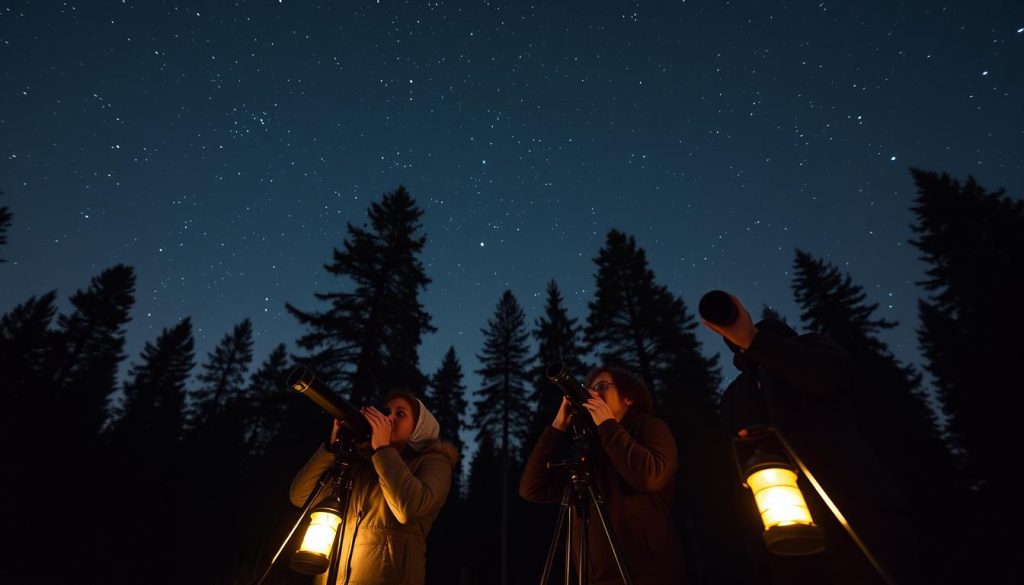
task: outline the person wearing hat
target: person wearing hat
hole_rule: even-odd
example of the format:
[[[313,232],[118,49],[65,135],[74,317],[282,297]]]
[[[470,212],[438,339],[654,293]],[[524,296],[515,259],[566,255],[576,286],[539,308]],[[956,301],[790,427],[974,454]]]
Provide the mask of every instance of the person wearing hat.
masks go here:
[[[439,439],[440,428],[436,419],[419,399],[407,391],[392,391],[385,400],[387,414],[371,406],[362,408],[362,412],[372,428],[371,443],[362,445],[351,472],[353,484],[343,537],[337,583],[352,585],[424,584],[426,557],[426,537],[447,498],[458,457],[456,446]],[[334,455],[323,444],[299,471],[291,484],[290,501],[301,508],[315,487],[322,473],[334,463]],[[330,442],[337,440],[340,424],[335,420]],[[326,581],[326,572],[316,577],[315,584],[322,585]],[[324,490],[320,500],[330,495]]]

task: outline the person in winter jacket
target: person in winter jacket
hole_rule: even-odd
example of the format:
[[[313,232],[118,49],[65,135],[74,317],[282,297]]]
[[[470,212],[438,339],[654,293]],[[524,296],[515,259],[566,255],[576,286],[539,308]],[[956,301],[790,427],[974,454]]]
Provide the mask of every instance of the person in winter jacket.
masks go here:
[[[596,492],[604,499],[611,529],[614,533],[627,569],[636,585],[675,585],[683,582],[681,543],[674,524],[674,477],[677,467],[677,447],[671,432],[662,420],[653,416],[652,397],[644,382],[628,371],[615,367],[598,367],[587,376],[586,384],[590,397],[584,405],[597,430],[587,463]],[[572,415],[569,403],[564,399],[552,424],[545,429],[526,462],[520,484],[520,495],[528,501],[542,503],[560,503],[568,478],[564,470],[548,468],[546,463],[561,460]],[[589,551],[589,582],[593,585],[623,583],[596,510],[592,501],[587,537]],[[578,556],[581,526],[573,526],[574,554]]]
[[[343,537],[337,583],[349,585],[421,585],[425,582],[426,538],[448,495],[455,466],[458,461],[458,450],[451,444],[439,439],[439,423],[422,402],[409,393],[396,390],[386,399],[387,415],[371,406],[361,409],[372,429],[370,445],[363,445],[352,469],[353,485]],[[301,508],[315,487],[322,473],[334,463],[334,455],[322,444],[294,478],[290,491],[290,501]],[[326,580],[326,572],[315,578],[316,585],[323,585]],[[330,442],[337,438],[339,423],[335,421]],[[328,490],[323,490],[320,499],[329,497]]]
[[[892,476],[864,438],[851,414],[853,363],[844,349],[824,334],[812,333],[799,335],[780,319],[765,319],[755,324],[737,297],[733,296],[738,316],[732,325],[724,326],[704,320],[705,325],[722,336],[734,354],[734,364],[741,372],[723,393],[720,404],[720,415],[729,432],[743,436],[757,426],[771,426],[780,432],[838,508],[893,583],[920,583],[918,537],[910,519],[910,508]],[[825,532],[826,548],[822,553],[805,557],[766,556],[766,562],[773,583],[865,584],[886,582],[820,498],[802,473],[798,483],[815,521]]]

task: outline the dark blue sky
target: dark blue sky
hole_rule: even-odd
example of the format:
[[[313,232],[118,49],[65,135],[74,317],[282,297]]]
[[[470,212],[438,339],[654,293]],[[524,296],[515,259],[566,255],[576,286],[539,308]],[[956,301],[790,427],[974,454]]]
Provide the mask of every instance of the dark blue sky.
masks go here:
[[[298,2],[51,2],[35,0],[0,7],[0,188],[15,217],[0,267],[0,312],[55,287],[63,299],[115,262],[135,266],[139,298],[127,333],[130,359],[163,328],[188,315],[195,320],[199,361],[238,320],[254,320],[257,362],[278,342],[291,343],[302,331],[282,307],[320,308],[311,295],[344,286],[321,270],[350,222],[363,223],[368,203],[403,183],[425,211],[426,265],[433,282],[423,299],[438,329],[421,347],[421,367],[431,373],[452,344],[467,370],[476,369],[483,328],[504,288],[512,288],[532,321],[541,314],[545,282],[556,277],[575,316],[583,320],[594,285],[592,260],[613,226],[636,236],[658,278],[694,308],[700,295],[711,287],[732,289],[754,308],[770,303],[795,321],[789,273],[795,247],[829,259],[851,274],[899,327],[887,336],[899,358],[916,362],[916,304],[923,267],[909,243],[913,187],[907,167],[943,170],[1019,196],[1024,190],[1024,3],[1012,1],[719,2]],[[717,352],[721,342],[702,330],[706,353]]]

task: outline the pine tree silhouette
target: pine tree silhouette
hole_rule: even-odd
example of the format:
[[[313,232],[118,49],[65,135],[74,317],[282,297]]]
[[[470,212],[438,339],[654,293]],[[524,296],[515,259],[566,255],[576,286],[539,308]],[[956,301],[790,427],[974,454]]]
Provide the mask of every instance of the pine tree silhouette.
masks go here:
[[[464,445],[460,435],[468,404],[465,395],[466,386],[462,383],[464,377],[461,365],[455,353],[454,347],[449,347],[438,369],[431,377],[429,391],[424,398],[424,402],[437,419],[441,429],[441,438],[454,444],[462,455]],[[456,469],[454,485],[461,486],[461,473]]]
[[[13,218],[13,214],[7,206],[2,206],[0,209],[0,249],[7,244],[7,234]],[[5,258],[0,257],[0,263],[6,262]],[[4,196],[4,192],[0,191],[0,196]]]
[[[1019,423],[1012,390],[1020,386],[1017,366],[1024,361],[1024,347],[1019,342],[1019,331],[1024,330],[1024,274],[1024,202],[1006,196],[1002,189],[991,194],[971,177],[963,184],[945,175],[911,168],[918,194],[913,207],[917,222],[912,226],[916,239],[912,240],[929,268],[923,286],[931,296],[919,302],[920,326],[917,336],[947,418],[947,430],[963,460],[972,489],[970,524],[965,535],[962,573],[980,581],[999,581],[1011,573],[1016,552],[999,530],[1005,523],[1007,511],[1017,507],[1015,469],[1007,463],[1007,433]]]
[[[551,423],[561,404],[562,395],[558,388],[548,379],[546,373],[548,366],[557,361],[567,364],[578,381],[582,383],[587,372],[587,366],[582,359],[585,353],[581,340],[582,334],[582,327],[578,325],[577,319],[569,317],[561,293],[556,283],[553,279],[546,286],[547,297],[543,316],[537,319],[532,334],[538,345],[533,360],[534,367],[530,374],[532,390],[528,400],[534,412],[529,431],[527,444],[531,445],[536,442],[545,427]]]
[[[93,278],[88,289],[76,292],[70,299],[75,310],[58,318],[58,331],[59,345],[56,355],[59,364],[54,371],[54,385],[57,410],[56,415],[68,433],[83,442],[95,442],[109,417],[109,397],[116,389],[119,364],[124,359],[125,327],[130,320],[130,313],[135,301],[135,276],[133,268],[124,265],[116,265]]]
[[[489,430],[481,429],[477,436],[477,449],[468,467],[466,515],[469,523],[466,528],[465,550],[474,583],[503,583],[507,577],[507,567],[503,562],[506,543],[502,536],[503,524],[499,521],[503,508],[503,485],[502,458],[495,440]]]
[[[851,277],[842,273],[833,265],[797,249],[794,265],[793,291],[795,299],[802,311],[801,318],[807,329],[829,336],[847,351],[853,360],[855,375],[852,412],[861,432],[899,483],[901,490],[917,508],[915,518],[922,536],[935,541],[928,544],[934,567],[948,551],[942,551],[950,518],[938,518],[933,514],[936,509],[950,510],[963,495],[955,482],[956,468],[951,454],[944,443],[936,417],[921,386],[921,375],[911,366],[901,364],[879,337],[880,332],[896,327],[896,323],[875,317],[878,303],[868,303],[863,288],[853,283]],[[934,481],[934,477],[944,477],[947,481]]]
[[[113,430],[121,444],[159,454],[168,455],[174,451],[174,446],[182,436],[185,418],[186,384],[194,364],[194,343],[190,318],[184,318],[175,326],[164,329],[154,343],[146,342],[141,355],[141,362],[133,366],[129,375],[130,379],[124,388],[124,400],[113,426]]]
[[[700,353],[700,345],[693,332],[697,326],[695,318],[687,311],[684,302],[670,293],[667,288],[656,283],[653,271],[649,269],[645,251],[637,246],[634,238],[612,229],[595,262],[597,266],[595,298],[589,305],[590,312],[585,330],[589,348],[604,363],[621,365],[638,374],[648,385],[658,404],[679,398],[678,394],[683,393],[688,403],[713,405],[719,380],[715,359],[704,358]]]
[[[284,383],[287,373],[288,355],[284,343],[276,346],[252,375],[249,382],[247,427],[249,431],[247,442],[250,453],[257,455],[263,454],[272,440],[281,430],[285,421],[285,402],[291,395]]]
[[[475,403],[474,424],[480,441],[484,436],[495,437],[499,442],[501,469],[501,582],[507,580],[509,480],[512,465],[521,460],[521,452],[532,415],[526,396],[526,375],[528,371],[528,334],[525,327],[525,316],[513,293],[507,289],[500,298],[494,317],[488,321],[488,326],[484,331],[484,348],[477,357],[482,366],[477,372],[482,378],[482,388],[477,391],[479,398]]]
[[[418,297],[430,281],[419,258],[426,240],[420,233],[422,211],[401,185],[395,192],[385,194],[380,202],[371,204],[369,212],[370,229],[348,225],[348,235],[341,250],[334,249],[333,262],[324,268],[331,274],[351,281],[352,289],[347,292],[315,293],[316,299],[329,303],[329,308],[321,312],[300,310],[287,303],[287,308],[309,331],[297,341],[300,347],[313,353],[298,357],[300,361],[316,369],[319,377],[331,381],[336,389],[348,391],[350,401],[357,405],[369,402],[379,403],[391,388],[403,385],[420,394],[427,380],[418,368],[418,349],[423,334],[435,331]]]
[[[190,424],[192,432],[198,435],[211,432],[213,426],[223,423],[228,410],[231,409],[233,415],[239,415],[238,407],[245,392],[245,378],[252,360],[252,324],[248,318],[234,326],[231,333],[225,335],[214,349],[208,356],[207,362],[202,365],[203,371],[197,377],[201,386],[190,393],[192,414]]]

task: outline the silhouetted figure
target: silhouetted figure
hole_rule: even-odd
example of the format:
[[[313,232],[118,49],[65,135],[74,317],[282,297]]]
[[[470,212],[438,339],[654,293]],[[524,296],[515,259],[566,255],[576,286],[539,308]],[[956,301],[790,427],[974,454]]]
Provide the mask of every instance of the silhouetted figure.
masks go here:
[[[818,334],[799,335],[786,324],[774,319],[764,319],[755,325],[738,298],[732,297],[737,309],[735,321],[729,326],[704,321],[705,325],[723,336],[734,355],[734,365],[742,372],[727,388],[721,399],[721,417],[730,432],[737,433],[757,425],[770,425],[779,430],[881,565],[898,584],[919,582],[918,539],[909,518],[909,507],[892,478],[854,424],[848,403],[852,387],[852,363],[845,351],[828,337]],[[774,583],[844,583],[855,584],[885,583],[809,484],[801,474],[800,485],[816,523],[826,532],[826,551],[806,557],[768,556],[769,571]]]

